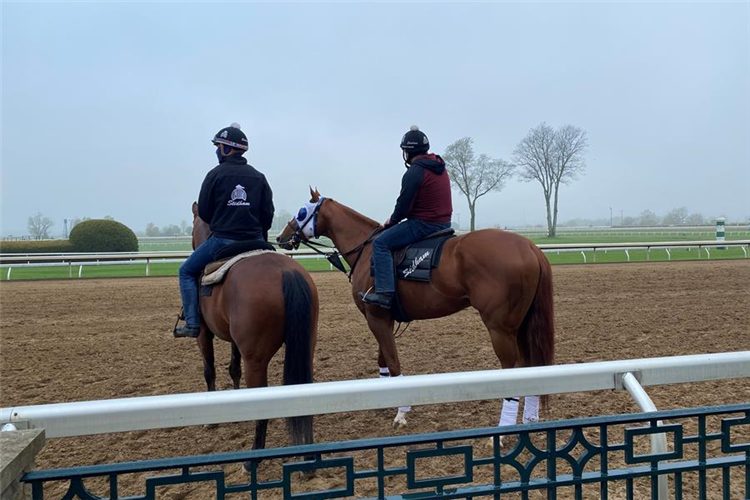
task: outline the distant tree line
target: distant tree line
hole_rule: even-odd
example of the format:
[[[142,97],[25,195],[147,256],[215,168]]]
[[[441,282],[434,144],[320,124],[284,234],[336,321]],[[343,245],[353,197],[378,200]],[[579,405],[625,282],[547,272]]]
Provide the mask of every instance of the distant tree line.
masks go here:
[[[51,218],[44,215],[40,212],[35,213],[37,214],[28,217],[27,222],[27,229],[32,239],[39,240],[53,238],[50,232],[55,223]],[[92,219],[89,217],[76,217],[69,219],[63,219],[64,223],[63,238],[67,238],[70,231],[81,222]],[[105,220],[114,220],[113,216],[107,215],[102,218]]]
[[[148,223],[144,231],[138,234],[149,237],[166,237],[189,236],[192,234],[192,225],[183,219],[179,225],[175,224],[168,224],[161,227],[152,222]],[[280,232],[293,217],[288,211],[282,209],[276,213],[271,230],[271,232]]]
[[[670,226],[690,226],[711,225],[715,223],[715,217],[705,217],[703,214],[695,212],[691,214],[686,207],[680,207],[671,210],[662,216],[657,214],[650,210],[644,210],[637,216],[626,216],[618,217],[613,220],[608,217],[596,219],[589,219],[581,218],[568,220],[561,226],[570,227],[597,226],[609,226],[611,223],[616,226],[629,227]]]

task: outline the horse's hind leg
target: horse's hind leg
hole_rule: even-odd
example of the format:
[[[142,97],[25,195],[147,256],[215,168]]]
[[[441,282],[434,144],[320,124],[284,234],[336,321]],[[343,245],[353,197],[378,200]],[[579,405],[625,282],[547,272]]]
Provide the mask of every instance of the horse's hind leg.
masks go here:
[[[228,368],[230,376],[233,382],[233,389],[240,389],[241,369],[241,355],[237,346],[234,342],[231,342],[231,356],[230,363]]]
[[[504,369],[524,366],[517,342],[517,331],[495,325],[490,321],[486,321],[494,350]],[[507,398],[503,400],[498,426],[513,425],[517,424],[519,402],[521,398]],[[539,418],[539,396],[525,396],[523,410],[523,423],[536,422]]]
[[[245,357],[245,379],[247,388],[267,387],[267,369],[269,360],[261,361],[252,360]],[[255,435],[254,439],[253,450],[260,449],[265,449],[266,437],[267,434],[268,420],[261,420],[255,422]],[[247,473],[251,470],[251,461],[243,463],[243,467]]]
[[[267,372],[269,360],[262,360],[258,361],[245,358],[245,379],[247,388],[267,387]],[[255,436],[253,449],[264,449],[265,447],[268,420],[256,421]]]
[[[489,332],[494,352],[500,361],[503,369],[518,367],[523,365],[517,339],[518,330],[509,327],[501,321],[494,320],[492,316],[483,314],[482,318]],[[503,400],[498,425],[500,426],[513,425],[517,423],[519,404],[520,398],[506,398]],[[524,408],[524,422],[538,419],[537,411],[538,407],[538,396],[526,397]]]

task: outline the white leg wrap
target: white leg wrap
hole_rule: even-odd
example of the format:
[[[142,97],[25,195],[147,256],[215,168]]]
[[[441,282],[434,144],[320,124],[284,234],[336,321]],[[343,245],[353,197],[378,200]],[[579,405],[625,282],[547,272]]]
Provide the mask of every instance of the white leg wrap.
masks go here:
[[[524,399],[523,424],[527,423],[536,422],[539,420],[539,396],[526,396]]]
[[[398,407],[398,411],[402,413],[407,413],[411,410],[411,406],[401,406],[403,407]],[[403,377],[403,374],[399,375],[396,377]]]
[[[379,367],[379,374],[380,378],[386,378],[390,377],[390,373],[388,367]]]
[[[507,398],[503,400],[502,407],[499,424],[497,425],[500,426],[515,425],[517,422],[518,411],[519,401],[517,398]]]

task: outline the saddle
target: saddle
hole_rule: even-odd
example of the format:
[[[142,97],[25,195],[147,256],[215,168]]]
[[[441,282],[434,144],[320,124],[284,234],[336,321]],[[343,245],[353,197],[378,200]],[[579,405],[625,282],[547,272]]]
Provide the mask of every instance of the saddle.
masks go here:
[[[211,296],[211,286],[221,283],[229,269],[237,262],[246,258],[253,257],[262,254],[276,251],[274,247],[265,241],[251,240],[235,242],[224,247],[217,252],[217,260],[208,264],[204,269],[201,279],[201,295],[206,296]]]
[[[424,238],[408,246],[393,252],[394,260],[394,269],[397,280],[407,280],[423,282],[430,282],[431,270],[438,267],[441,259],[443,247],[446,241],[456,235],[454,229],[448,228],[431,234]],[[412,321],[406,314],[403,308],[397,291],[394,296],[391,310],[395,320],[400,323],[408,323]],[[370,272],[373,273],[373,265]]]
[[[394,256],[395,270],[397,279],[426,282],[430,281],[431,270],[438,267],[441,259],[443,247],[446,241],[455,236],[455,231],[451,227],[428,235],[427,237],[404,248],[394,252]]]

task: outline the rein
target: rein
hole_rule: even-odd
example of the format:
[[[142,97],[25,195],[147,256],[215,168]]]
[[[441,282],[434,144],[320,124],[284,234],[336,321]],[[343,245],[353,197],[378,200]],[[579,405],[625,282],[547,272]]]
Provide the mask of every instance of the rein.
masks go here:
[[[353,274],[366,246],[373,241],[374,237],[385,229],[381,225],[372,231],[365,241],[356,247],[346,252],[340,252],[336,250],[333,252],[324,252],[314,247],[319,247],[331,249],[335,247],[333,247],[304,239],[300,239],[300,243],[304,244],[317,253],[324,256],[333,266],[348,276],[350,284],[352,279]],[[356,258],[348,273],[345,269],[338,256],[345,257],[357,252]]]

